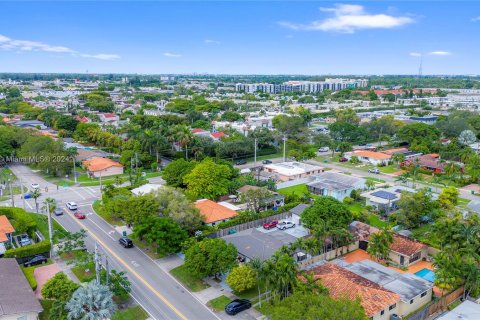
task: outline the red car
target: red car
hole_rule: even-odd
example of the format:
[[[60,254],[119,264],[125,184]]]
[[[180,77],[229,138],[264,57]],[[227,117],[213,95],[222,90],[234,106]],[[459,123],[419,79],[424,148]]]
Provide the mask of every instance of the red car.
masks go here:
[[[343,157],[342,156],[339,160],[339,162],[346,162],[349,160],[347,158]]]
[[[75,217],[79,219],[85,219],[86,217],[87,216],[79,211],[76,211],[74,214]]]
[[[269,221],[263,224],[263,228],[268,230],[276,227],[278,223],[278,221],[276,220],[271,220],[273,221]]]

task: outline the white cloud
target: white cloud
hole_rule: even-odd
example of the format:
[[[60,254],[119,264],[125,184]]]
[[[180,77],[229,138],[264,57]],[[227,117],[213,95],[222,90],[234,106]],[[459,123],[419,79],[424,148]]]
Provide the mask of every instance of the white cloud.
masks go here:
[[[207,44],[212,44],[219,45],[220,43],[220,41],[209,39],[207,39],[203,41]]]
[[[59,53],[70,54],[77,57],[90,58],[102,60],[112,60],[119,59],[121,56],[114,54],[90,54],[82,53],[67,47],[63,46],[57,46],[51,45],[36,41],[24,40],[20,40],[12,39],[0,34],[0,50],[16,50],[19,52],[42,52]]]
[[[480,16],[470,19],[473,21],[471,22],[476,22],[480,21]]]
[[[177,58],[183,56],[180,54],[169,52],[165,52],[163,55],[167,57],[173,57]]]
[[[452,55],[452,53],[447,51],[435,51],[427,53],[430,55],[443,56],[447,56]]]
[[[331,8],[320,8],[320,11],[329,13],[333,15],[332,17],[322,20],[318,20],[305,24],[300,24],[289,22],[278,22],[282,26],[294,30],[329,31],[347,33],[353,33],[358,30],[367,29],[388,29],[402,26],[414,22],[413,18],[405,16],[395,16],[387,14],[373,14],[367,13],[362,5],[342,4],[337,4]]]
[[[412,52],[408,54],[411,56],[416,57],[420,57],[423,55],[420,53],[416,52]]]

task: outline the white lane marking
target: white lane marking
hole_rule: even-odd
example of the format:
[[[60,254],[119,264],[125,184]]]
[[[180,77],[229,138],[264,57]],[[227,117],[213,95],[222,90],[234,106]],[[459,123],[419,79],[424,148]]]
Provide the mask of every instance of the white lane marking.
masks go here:
[[[137,261],[132,260],[131,263],[134,267],[138,267],[141,265],[136,262]]]
[[[72,191],[78,195],[78,196],[84,200],[86,200],[86,198],[73,188],[69,190],[71,190]]]

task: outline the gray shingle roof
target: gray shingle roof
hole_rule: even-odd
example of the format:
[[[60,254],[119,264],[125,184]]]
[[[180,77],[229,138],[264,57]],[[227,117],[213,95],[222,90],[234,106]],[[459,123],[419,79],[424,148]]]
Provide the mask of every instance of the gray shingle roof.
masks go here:
[[[32,312],[40,313],[43,309],[35,296],[20,267],[15,259],[8,259],[0,259],[0,316],[5,315],[11,315]]]

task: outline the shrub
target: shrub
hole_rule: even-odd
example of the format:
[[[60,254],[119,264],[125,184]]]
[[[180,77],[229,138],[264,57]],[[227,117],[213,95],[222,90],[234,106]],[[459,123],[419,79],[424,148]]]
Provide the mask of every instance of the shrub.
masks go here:
[[[26,278],[28,282],[32,289],[32,290],[36,290],[37,286],[37,282],[34,276],[34,271],[35,267],[29,267],[27,268],[23,268],[23,271]]]
[[[42,241],[28,246],[7,250],[5,253],[4,257],[7,258],[24,258],[33,256],[37,254],[41,254],[49,252],[51,249],[51,244],[48,240],[44,240]]]
[[[79,285],[67,278],[67,277],[63,272],[58,273],[52,278],[47,281],[41,291],[42,297],[45,299],[59,300],[66,301],[70,300],[73,293],[77,288],[78,290]]]
[[[343,203],[349,205],[353,203],[354,202],[354,198],[353,200],[352,198],[347,196],[348,197],[346,197],[343,199]]]
[[[20,208],[10,208],[2,207],[0,210],[0,215],[4,215],[11,221],[13,226],[18,233],[27,233],[31,235],[37,229],[37,224],[34,218],[28,213],[24,210]]]

